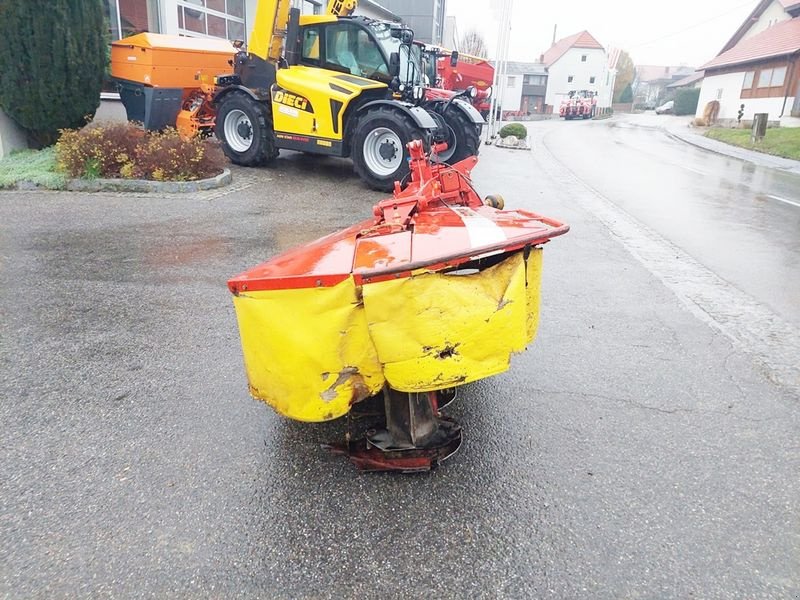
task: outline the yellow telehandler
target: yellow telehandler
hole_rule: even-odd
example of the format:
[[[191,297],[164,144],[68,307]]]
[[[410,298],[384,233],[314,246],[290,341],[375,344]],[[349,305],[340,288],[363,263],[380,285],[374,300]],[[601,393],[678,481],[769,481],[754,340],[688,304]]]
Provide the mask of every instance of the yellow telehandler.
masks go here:
[[[187,73],[194,76],[193,88],[177,82],[172,100],[181,106],[172,120],[186,135],[215,133],[227,157],[236,164],[250,166],[268,164],[283,149],[352,158],[356,173],[373,189],[388,191],[409,173],[407,143],[418,138],[427,149],[432,140],[442,140],[450,132],[442,116],[424,108],[425,95],[419,58],[411,30],[401,25],[352,15],[356,0],[330,0],[325,15],[300,15],[298,9],[290,9],[290,0],[259,0],[248,50],[238,43],[231,49],[233,74],[209,76],[208,69],[192,72],[190,67],[161,70],[161,78],[185,81]],[[131,77],[131,58],[142,44],[135,36],[112,44],[112,75],[124,85],[146,86],[143,76]],[[450,102],[457,107],[460,120],[479,131],[484,120],[467,102]],[[169,51],[171,35],[139,34],[149,40],[156,40]],[[132,102],[143,102],[138,88],[128,95]],[[161,127],[170,123],[169,115],[156,124]],[[171,87],[168,82],[162,82],[161,92]]]

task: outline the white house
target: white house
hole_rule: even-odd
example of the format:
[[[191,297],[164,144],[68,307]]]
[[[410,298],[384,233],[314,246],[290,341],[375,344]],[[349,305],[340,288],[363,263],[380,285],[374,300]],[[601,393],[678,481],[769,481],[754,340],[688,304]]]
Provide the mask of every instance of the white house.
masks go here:
[[[781,126],[800,126],[800,0],[762,0],[718,55],[700,68],[705,70],[696,116],[702,116],[709,101],[720,101],[719,118],[723,122],[735,120],[741,107],[744,112],[743,119],[750,120],[755,113],[767,113],[770,122],[779,122]]]
[[[541,63],[510,61],[507,64],[507,73],[502,90],[498,97],[502,102],[502,111],[528,115],[545,114],[545,94],[548,76],[545,66]]]
[[[608,56],[603,46],[587,31],[583,31],[557,41],[542,55],[542,61],[549,71],[545,101],[548,110],[557,110],[562,100],[573,90],[588,90],[598,93],[598,106],[602,108],[610,105],[607,89],[609,82],[613,89],[613,79],[610,72]]]

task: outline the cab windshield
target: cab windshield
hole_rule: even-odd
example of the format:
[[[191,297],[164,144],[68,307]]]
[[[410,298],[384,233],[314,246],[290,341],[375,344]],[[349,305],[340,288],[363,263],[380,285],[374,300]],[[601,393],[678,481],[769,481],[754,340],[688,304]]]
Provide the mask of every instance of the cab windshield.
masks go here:
[[[392,29],[391,24],[382,22],[371,22],[370,27],[386,55],[389,59],[394,52],[399,53],[400,59],[400,72],[399,77],[401,81],[407,85],[419,85],[421,81],[421,51],[420,47],[414,44],[402,44],[398,38],[392,36]]]

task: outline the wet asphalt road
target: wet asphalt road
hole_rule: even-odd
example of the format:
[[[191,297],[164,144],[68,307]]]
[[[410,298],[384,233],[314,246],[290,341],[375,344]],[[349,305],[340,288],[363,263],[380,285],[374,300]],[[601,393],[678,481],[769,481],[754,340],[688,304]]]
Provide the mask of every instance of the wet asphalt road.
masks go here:
[[[186,197],[28,192],[0,193],[0,423],[0,595],[11,597],[119,596],[123,597],[418,598],[800,598],[800,390],[766,341],[756,358],[719,315],[736,292],[718,284],[717,314],[687,300],[672,246],[638,220],[577,180],[541,142],[564,123],[532,126],[535,150],[529,153],[486,148],[474,179],[482,193],[501,192],[510,206],[529,208],[570,222],[573,231],[547,245],[539,337],[506,374],[465,387],[450,413],[464,426],[465,441],[458,455],[434,472],[421,476],[360,475],[344,460],[321,451],[318,445],[342,435],[342,423],[311,425],[288,422],[248,396],[227,278],[286,248],[362,219],[380,195],[365,191],[343,163],[290,156],[272,170],[237,170],[235,187]],[[575,145],[596,124],[574,124]],[[687,279],[697,278],[705,264],[687,266]],[[647,132],[659,146],[662,133]],[[655,178],[663,167],[649,162]]]
[[[767,168],[702,150],[641,127],[664,126],[685,121],[677,117],[636,115],[599,123],[568,123],[583,127],[577,131],[561,126],[547,133],[544,142],[575,174],[642,222],[677,244],[718,274],[800,327],[800,176]],[[577,156],[590,156],[591,160],[573,160]]]

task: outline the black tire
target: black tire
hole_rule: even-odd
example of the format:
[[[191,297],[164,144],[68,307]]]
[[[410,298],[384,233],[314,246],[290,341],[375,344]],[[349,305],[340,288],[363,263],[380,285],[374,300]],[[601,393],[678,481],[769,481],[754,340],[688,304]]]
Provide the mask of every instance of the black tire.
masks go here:
[[[278,151],[275,147],[270,109],[266,103],[258,101],[242,93],[234,92],[222,98],[218,108],[215,125],[215,135],[220,142],[224,153],[234,164],[245,166],[263,166],[278,156]],[[226,138],[226,130],[233,135],[230,140]]]
[[[481,126],[474,123],[459,109],[451,105],[445,113],[443,117],[449,129],[449,137],[454,139],[455,143],[455,148],[449,148],[446,152],[439,156],[439,161],[454,164],[470,156],[477,156],[479,152],[480,141],[480,130]]]
[[[351,153],[355,172],[371,189],[387,192],[393,189],[395,181],[402,181],[410,172],[408,160],[409,156],[407,145],[412,140],[421,139],[427,152],[430,144],[430,134],[425,130],[418,127],[411,117],[399,110],[384,106],[378,106],[359,117],[355,125]],[[387,163],[384,168],[376,169],[376,162],[382,160]],[[380,137],[368,144],[368,137],[373,134]],[[377,146],[380,155],[371,153]],[[369,151],[371,158],[365,156]]]

